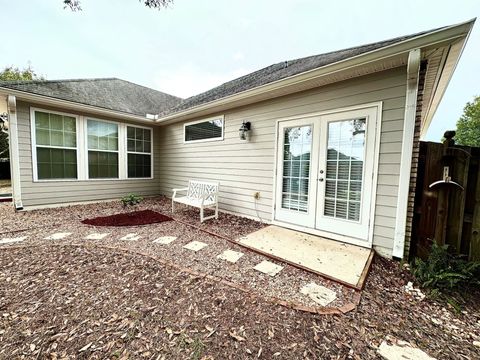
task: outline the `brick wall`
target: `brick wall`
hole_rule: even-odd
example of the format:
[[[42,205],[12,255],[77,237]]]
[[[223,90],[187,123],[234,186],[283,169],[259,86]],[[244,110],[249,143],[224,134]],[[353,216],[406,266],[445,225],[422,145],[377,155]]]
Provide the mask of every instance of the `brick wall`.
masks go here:
[[[406,229],[405,233],[404,258],[408,260],[410,253],[410,247],[412,235],[412,226],[414,214],[414,207],[417,176],[417,170],[419,157],[420,141],[420,132],[422,120],[421,116],[422,110],[425,77],[427,66],[427,62],[423,61],[420,66],[416,113],[414,138],[412,156],[411,170],[409,190],[407,213]]]

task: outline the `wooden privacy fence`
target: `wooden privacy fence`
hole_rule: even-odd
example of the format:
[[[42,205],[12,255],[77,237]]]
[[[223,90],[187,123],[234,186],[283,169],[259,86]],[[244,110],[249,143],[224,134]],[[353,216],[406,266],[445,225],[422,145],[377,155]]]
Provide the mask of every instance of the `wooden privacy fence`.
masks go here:
[[[469,260],[480,260],[480,148],[475,148],[455,145],[453,140],[454,132],[447,132],[445,143],[421,142],[417,175],[416,188],[410,257],[417,256],[424,258],[428,255],[433,240],[439,244],[448,244],[450,251],[468,256]]]

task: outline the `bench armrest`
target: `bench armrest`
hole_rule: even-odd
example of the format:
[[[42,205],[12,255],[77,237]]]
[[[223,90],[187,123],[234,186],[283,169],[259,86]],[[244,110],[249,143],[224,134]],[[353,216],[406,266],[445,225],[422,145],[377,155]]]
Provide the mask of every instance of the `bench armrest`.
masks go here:
[[[173,193],[173,198],[175,198],[177,193],[177,192],[186,191],[188,190],[188,186],[187,188],[182,188],[172,189]]]

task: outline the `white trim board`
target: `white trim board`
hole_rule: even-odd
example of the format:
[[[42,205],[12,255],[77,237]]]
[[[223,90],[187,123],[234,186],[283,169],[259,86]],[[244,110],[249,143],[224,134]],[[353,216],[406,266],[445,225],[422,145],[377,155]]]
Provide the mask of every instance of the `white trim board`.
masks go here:
[[[21,188],[20,165],[19,145],[18,134],[17,112],[16,97],[11,95],[8,95],[7,106],[9,117],[9,151],[11,159],[10,164],[12,188],[12,197],[14,205],[17,210],[23,209]]]

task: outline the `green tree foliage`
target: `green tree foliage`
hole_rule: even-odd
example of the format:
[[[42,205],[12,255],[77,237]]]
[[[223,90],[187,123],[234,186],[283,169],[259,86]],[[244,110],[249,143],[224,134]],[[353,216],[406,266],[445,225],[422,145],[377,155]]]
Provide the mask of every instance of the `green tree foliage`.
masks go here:
[[[457,123],[457,128],[456,132],[455,141],[457,144],[462,145],[476,147],[480,147],[480,96],[476,96],[472,102],[468,102],[464,108],[463,114],[460,118]]]
[[[147,7],[160,10],[161,8],[165,8],[169,6],[169,5],[173,3],[173,0],[139,0],[139,2],[141,2]],[[63,2],[64,4],[64,8],[68,8],[73,11],[80,11],[82,10],[81,5],[79,0],[65,0]]]
[[[0,158],[9,158],[9,151],[8,134],[2,130],[0,132]]]
[[[6,66],[0,73],[0,81],[4,81],[27,80],[42,80],[43,78],[35,73],[31,66],[23,69],[19,69],[18,67]]]
[[[21,69],[11,66],[6,66],[0,73],[0,81],[5,81],[28,80],[41,80],[44,78],[37,75],[33,69],[29,65],[27,68]],[[9,158],[8,131],[0,127],[0,158]]]

